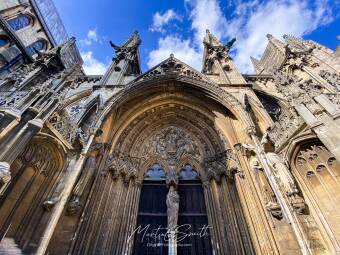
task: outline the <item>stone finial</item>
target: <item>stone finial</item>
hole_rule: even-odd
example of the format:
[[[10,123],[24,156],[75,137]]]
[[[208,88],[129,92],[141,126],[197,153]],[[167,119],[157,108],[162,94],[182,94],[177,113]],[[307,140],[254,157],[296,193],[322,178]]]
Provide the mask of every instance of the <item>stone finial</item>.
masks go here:
[[[261,72],[263,68],[262,69],[261,61],[251,56],[250,58],[254,68],[257,74]]]
[[[271,34],[267,34],[266,36],[268,40],[271,40],[273,37],[273,35]]]
[[[285,44],[283,42],[276,38],[271,34],[267,34],[266,37],[268,38],[269,42],[273,44],[278,50],[284,53],[285,51]]]

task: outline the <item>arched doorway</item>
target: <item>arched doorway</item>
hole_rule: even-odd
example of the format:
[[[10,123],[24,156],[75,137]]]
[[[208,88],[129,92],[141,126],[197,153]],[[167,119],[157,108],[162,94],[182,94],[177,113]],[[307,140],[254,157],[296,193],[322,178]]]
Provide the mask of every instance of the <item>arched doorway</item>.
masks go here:
[[[180,200],[179,207],[178,223],[179,227],[178,229],[179,233],[177,239],[177,255],[211,255],[212,253],[210,226],[209,224],[203,188],[202,183],[198,174],[188,163],[179,171],[179,178],[178,191]]]
[[[251,242],[235,184],[232,180],[233,170],[229,162],[234,158],[229,139],[235,135],[230,123],[235,117],[223,106],[208,97],[202,97],[202,93],[187,86],[176,87],[164,83],[161,87],[154,86],[146,91],[133,91],[129,98],[113,114],[103,126],[104,134],[109,137],[112,145],[106,165],[106,171],[100,175],[94,186],[91,198],[84,212],[85,217],[78,231],[71,249],[71,254],[140,254],[141,249],[149,250],[141,244],[140,239],[131,236],[139,225],[145,224],[145,219],[153,213],[158,213],[159,221],[150,223],[163,226],[165,222],[165,213],[169,217],[168,206],[164,207],[165,189],[167,197],[171,188],[175,199],[180,192],[189,199],[191,194],[188,190],[195,189],[195,194],[199,194],[199,199],[204,201],[206,209],[191,207],[183,210],[179,204],[179,220],[184,223],[188,221],[188,216],[193,217],[195,228],[199,228],[207,223],[211,228],[203,244],[198,248],[197,238],[187,241],[201,254],[253,254]],[[160,190],[159,194],[163,207],[156,210],[151,206],[142,207],[153,200],[142,202],[155,187]],[[165,187],[163,180],[147,180],[145,176],[156,162],[165,172]],[[179,171],[189,164],[198,174],[200,180],[188,180],[180,179]],[[219,128],[220,123],[226,127],[223,133]],[[178,249],[181,253],[186,254],[187,251]],[[165,255],[168,250],[163,250]],[[140,247],[136,251],[134,247]]]
[[[167,189],[165,179],[165,172],[160,165],[156,163],[145,173],[139,201],[139,205],[137,223],[134,234],[134,248],[133,255],[168,255],[168,244],[166,236],[167,228],[167,214],[166,201]]]
[[[44,208],[43,204],[50,195],[51,192],[57,184],[63,173],[62,172],[65,166],[66,160],[64,153],[53,139],[42,135],[38,135],[32,139],[24,151],[14,162],[11,166],[11,170],[13,178],[4,195],[1,199],[0,218],[0,234],[2,238],[2,244],[1,251],[6,253],[6,247],[10,249],[16,247],[26,254],[35,252],[43,230],[49,219],[49,215]]]

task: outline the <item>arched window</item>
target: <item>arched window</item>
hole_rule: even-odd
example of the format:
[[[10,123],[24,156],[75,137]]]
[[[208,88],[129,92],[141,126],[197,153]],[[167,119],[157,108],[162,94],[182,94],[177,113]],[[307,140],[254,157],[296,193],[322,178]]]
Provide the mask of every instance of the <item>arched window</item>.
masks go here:
[[[310,201],[314,201],[308,205],[318,205],[310,207],[317,212],[322,214],[322,220],[326,221],[332,233],[338,242],[340,241],[340,232],[338,227],[340,216],[340,163],[326,147],[318,141],[313,142],[304,144],[298,147],[294,162],[291,164],[295,167],[294,175],[297,175],[297,179],[301,182],[302,192]]]
[[[32,19],[27,15],[22,14],[12,19],[8,20],[8,24],[12,27],[12,29],[16,31],[21,29],[30,25]]]
[[[30,55],[34,55],[35,53],[34,49],[38,50],[39,51],[44,50],[46,46],[46,42],[44,40],[40,39],[39,40],[28,46],[27,49]]]
[[[157,163],[150,167],[144,176],[143,186],[141,192],[138,213],[137,224],[136,228],[141,231],[135,233],[134,249],[133,254],[136,255],[147,255],[151,254],[164,255],[168,255],[168,248],[166,239],[167,223],[167,213],[166,198],[168,190],[165,181],[165,173],[161,166]]]
[[[177,250],[178,254],[195,255],[208,255],[212,254],[211,238],[210,233],[210,228],[208,221],[203,189],[201,181],[197,172],[191,165],[187,164],[180,170],[179,177],[178,193],[180,200],[179,204],[178,227],[179,233],[182,233],[182,237],[177,237],[178,242]],[[185,234],[186,234],[186,238],[182,238]]]
[[[8,38],[4,36],[0,36],[0,47],[7,46],[5,45],[9,44],[9,39]]]

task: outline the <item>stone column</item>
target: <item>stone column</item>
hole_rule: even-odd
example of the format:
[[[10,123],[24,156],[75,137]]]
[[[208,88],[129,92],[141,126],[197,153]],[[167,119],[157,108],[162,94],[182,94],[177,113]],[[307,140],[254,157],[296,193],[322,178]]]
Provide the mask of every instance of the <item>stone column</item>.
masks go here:
[[[21,118],[21,114],[15,111],[15,109],[11,110],[7,109],[9,110],[5,110],[0,117],[0,140],[11,130],[18,124]]]
[[[142,186],[142,182],[138,180],[133,180],[133,194],[131,204],[131,208],[130,210],[128,220],[127,218],[128,224],[127,229],[125,235],[125,246],[123,254],[128,255],[132,254],[133,248],[134,239],[129,239],[130,234],[133,232],[137,222],[138,211],[139,201]]]
[[[224,229],[221,223],[219,216],[219,210],[217,205],[216,204],[217,202],[213,192],[212,183],[215,180],[204,180],[203,183],[203,188],[205,201],[207,212],[208,220],[209,224],[212,224],[211,235],[212,233],[212,240],[211,238],[212,247],[216,255],[222,255],[224,251],[229,250],[229,247],[225,241],[223,237]]]
[[[84,163],[86,158],[86,155],[95,136],[92,134],[78,159],[72,158],[70,162],[66,171],[65,181],[64,188],[60,194],[60,198],[56,205],[52,208],[49,222],[48,223],[40,240],[36,254],[37,255],[44,255],[47,249],[50,240],[52,236],[66,204],[72,192],[74,186],[81,172]]]

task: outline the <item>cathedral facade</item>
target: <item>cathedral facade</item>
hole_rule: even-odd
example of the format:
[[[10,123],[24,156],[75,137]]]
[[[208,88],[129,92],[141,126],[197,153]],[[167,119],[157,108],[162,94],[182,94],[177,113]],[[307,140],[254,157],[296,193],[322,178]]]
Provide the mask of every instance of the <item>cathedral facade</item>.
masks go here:
[[[141,40],[136,32],[122,45],[111,44],[115,53],[110,66],[104,75],[84,75],[73,38],[49,50],[35,52],[33,60],[24,61],[0,79],[0,254],[115,254],[120,255],[167,254],[172,255],[217,254],[340,254],[340,67],[339,54],[313,41],[307,41],[286,35],[282,41],[268,34],[268,46],[260,60],[251,58],[257,74],[245,75],[240,73],[229,54],[234,40],[224,46],[208,30],[204,40],[203,69],[199,72],[172,55],[145,73],[141,73],[139,51]]]

